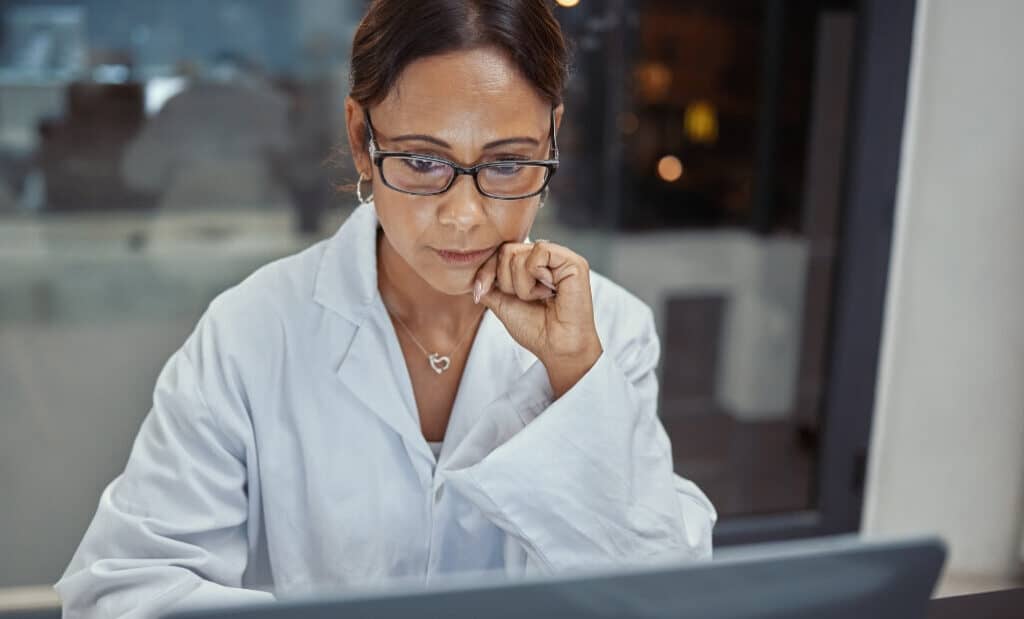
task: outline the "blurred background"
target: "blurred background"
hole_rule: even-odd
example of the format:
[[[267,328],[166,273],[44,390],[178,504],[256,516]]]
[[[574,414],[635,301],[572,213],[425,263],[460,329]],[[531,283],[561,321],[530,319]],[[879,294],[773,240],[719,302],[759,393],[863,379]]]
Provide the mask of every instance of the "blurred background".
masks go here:
[[[869,535],[937,531],[953,544],[946,591],[1000,587],[1018,581],[1024,548],[1024,244],[1024,124],[1015,110],[1024,90],[1014,59],[1024,52],[1012,25],[1024,22],[1024,4],[1009,0],[975,4],[944,0],[560,0],[555,12],[576,48],[561,134],[562,164],[533,235],[571,246],[654,308],[663,343],[661,415],[673,441],[677,471],[701,485],[720,511],[717,545],[861,531]],[[263,264],[330,236],[355,206],[355,196],[333,189],[357,177],[341,145],[351,37],[366,4],[355,0],[60,0],[0,0],[0,588],[49,584],[59,578],[94,511],[101,489],[120,472],[150,401],[155,376],[214,296]]]

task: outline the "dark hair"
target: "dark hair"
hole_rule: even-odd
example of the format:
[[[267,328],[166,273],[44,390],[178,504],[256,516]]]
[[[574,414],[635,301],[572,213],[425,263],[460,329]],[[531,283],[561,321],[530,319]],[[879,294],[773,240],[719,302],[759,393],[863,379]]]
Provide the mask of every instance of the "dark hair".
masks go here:
[[[351,56],[350,96],[364,108],[378,103],[385,98],[404,68],[417,59],[449,52],[480,47],[494,47],[504,52],[521,73],[553,107],[560,103],[568,71],[568,50],[559,25],[547,0],[373,0],[355,32]]]

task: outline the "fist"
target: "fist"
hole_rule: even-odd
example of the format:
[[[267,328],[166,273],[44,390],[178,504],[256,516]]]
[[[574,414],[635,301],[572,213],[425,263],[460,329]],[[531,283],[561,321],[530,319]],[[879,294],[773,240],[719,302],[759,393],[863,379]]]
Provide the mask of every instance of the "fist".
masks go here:
[[[556,398],[573,386],[593,365],[603,352],[595,327],[589,265],[583,257],[565,247],[546,241],[531,243],[506,243],[477,271],[474,286],[474,300],[490,309],[503,324],[515,341],[537,356],[546,367]]]

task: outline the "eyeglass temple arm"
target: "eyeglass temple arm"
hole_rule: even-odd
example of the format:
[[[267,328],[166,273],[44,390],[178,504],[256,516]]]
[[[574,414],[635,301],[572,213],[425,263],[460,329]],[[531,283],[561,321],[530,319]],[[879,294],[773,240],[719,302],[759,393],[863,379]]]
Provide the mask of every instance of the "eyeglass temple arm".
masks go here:
[[[368,135],[368,150],[372,160],[377,149],[376,147],[374,131],[372,125],[368,109],[364,107],[363,109],[364,121]]]
[[[550,111],[550,136],[552,144],[552,149],[551,158],[555,160],[559,159],[559,152],[556,135],[555,126],[555,106],[553,106]]]

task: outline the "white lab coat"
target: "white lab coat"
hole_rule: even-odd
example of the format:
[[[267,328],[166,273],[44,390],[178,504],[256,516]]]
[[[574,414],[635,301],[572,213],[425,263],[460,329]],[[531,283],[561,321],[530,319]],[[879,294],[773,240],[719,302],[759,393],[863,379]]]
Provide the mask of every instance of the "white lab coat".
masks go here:
[[[666,558],[709,557],[715,509],[696,485],[674,474],[669,440],[656,412],[659,344],[649,307],[601,275],[591,275],[596,322],[605,353],[575,386],[555,402],[543,364],[511,338],[499,320],[488,311],[473,343],[438,461],[422,435],[406,364],[376,287],[376,214],[369,204],[358,208],[333,238],[264,267],[214,300],[183,347],[169,359],[156,384],[152,409],[141,428],[125,470],[102,494],[96,515],[57,588],[67,617],[149,615],[209,603],[256,601],[282,595],[411,577],[427,582],[450,573],[497,569],[509,575]]]

